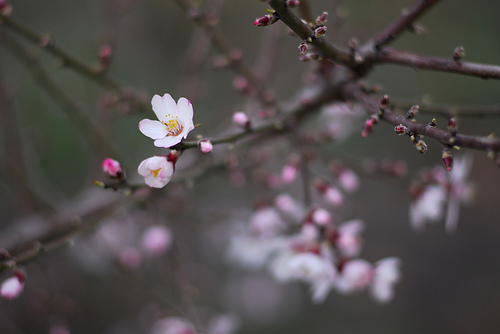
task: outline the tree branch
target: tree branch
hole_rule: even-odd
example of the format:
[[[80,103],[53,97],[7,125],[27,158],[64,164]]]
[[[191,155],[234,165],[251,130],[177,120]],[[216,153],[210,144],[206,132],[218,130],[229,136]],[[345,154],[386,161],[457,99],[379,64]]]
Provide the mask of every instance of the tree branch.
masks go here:
[[[500,138],[495,138],[457,134],[454,138],[453,145],[449,144],[451,136],[449,132],[427,124],[414,122],[403,115],[394,113],[387,108],[380,117],[380,119],[394,125],[402,124],[408,128],[412,133],[426,136],[435,140],[446,146],[457,146],[461,147],[487,151],[500,151]],[[345,86],[343,90],[345,98],[349,100],[353,100],[357,101],[363,105],[369,114],[378,114],[380,110],[378,101],[364,92],[356,83],[352,83]]]
[[[485,79],[491,78],[500,79],[500,66],[492,65],[488,65],[468,62],[456,61],[450,57],[449,59],[419,55],[389,48],[382,48],[379,53],[375,56],[374,63],[390,63],[403,65],[412,67],[418,70],[420,69],[433,70],[479,77]]]

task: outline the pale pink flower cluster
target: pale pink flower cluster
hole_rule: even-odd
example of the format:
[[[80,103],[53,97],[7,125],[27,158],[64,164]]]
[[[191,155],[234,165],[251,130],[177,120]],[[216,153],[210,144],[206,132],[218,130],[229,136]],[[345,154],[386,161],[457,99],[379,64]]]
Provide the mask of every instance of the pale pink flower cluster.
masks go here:
[[[338,225],[330,212],[322,208],[317,207],[301,214],[302,219],[298,222],[287,219],[294,201],[290,195],[280,194],[275,200],[273,206],[258,209],[250,218],[247,230],[231,239],[227,252],[230,260],[250,269],[261,269],[266,268],[277,282],[301,281],[310,287],[313,302],[319,303],[325,300],[332,289],[343,294],[363,290],[370,290],[373,297],[380,302],[386,302],[393,298],[393,286],[400,278],[399,270],[400,262],[397,258],[387,258],[373,264],[358,258],[363,244],[361,234],[365,224],[360,220],[352,220]]]
[[[410,188],[412,199],[409,210],[410,223],[415,230],[420,230],[428,223],[437,222],[445,218],[445,227],[447,232],[453,232],[456,228],[459,216],[459,212],[461,204],[468,204],[473,200],[474,194],[474,187],[467,179],[472,163],[472,158],[469,154],[455,160],[452,171],[448,172],[439,166],[422,171],[413,182]]]
[[[156,95],[152,98],[152,108],[159,120],[144,119],[138,123],[140,131],[146,136],[154,140],[154,145],[157,147],[169,148],[175,146],[188,136],[189,132],[195,128],[193,121],[193,107],[188,99],[181,97],[176,103],[169,93],[162,96]],[[156,188],[162,188],[169,182],[173,174],[176,160],[165,156],[154,156],[141,162],[138,168],[138,173],[145,178],[145,182],[148,186]],[[204,142],[202,149],[204,153],[211,151],[210,142]]]
[[[89,240],[88,244],[82,245],[82,250],[78,255],[82,261],[87,261],[92,260],[89,255],[84,251],[87,246],[91,254],[100,254],[98,259],[94,259],[98,264],[88,264],[97,267],[100,265],[104,266],[110,263],[104,261],[118,263],[124,267],[130,269],[135,269],[139,267],[149,258],[155,258],[166,254],[173,244],[173,236],[171,231],[166,225],[153,223],[144,229],[139,227],[137,222],[147,223],[148,218],[143,212],[131,212],[124,218],[111,221],[101,227],[97,232],[94,239]]]

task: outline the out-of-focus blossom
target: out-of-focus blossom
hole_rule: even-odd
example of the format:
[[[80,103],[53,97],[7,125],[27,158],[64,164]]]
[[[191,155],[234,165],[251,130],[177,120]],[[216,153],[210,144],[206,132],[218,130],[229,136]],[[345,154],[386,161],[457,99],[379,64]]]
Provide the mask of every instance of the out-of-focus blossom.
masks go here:
[[[358,256],[361,251],[363,240],[360,234],[364,229],[364,221],[356,219],[355,220],[351,220],[344,223],[337,229],[335,237],[334,242],[338,249],[341,254],[346,257],[351,258]]]
[[[154,225],[147,228],[143,233],[140,240],[141,248],[146,254],[154,256],[163,254],[170,247],[172,243],[172,235],[170,231],[166,226],[162,225]]]
[[[177,317],[167,317],[169,318],[164,318],[157,321],[154,325],[149,334],[195,334],[197,333],[193,326],[190,322],[183,318]]]
[[[331,219],[331,214],[326,210],[321,208],[318,208],[314,209],[311,215],[311,219],[313,223],[318,224],[316,225],[326,226],[331,223],[332,217]]]
[[[230,261],[249,269],[259,269],[264,267],[271,256],[280,245],[282,239],[272,238],[265,238],[254,236],[247,236],[244,235],[240,236],[233,236],[230,240],[227,252],[227,256]]]
[[[245,113],[241,111],[233,114],[232,121],[237,125],[243,128],[248,128],[250,125],[250,120],[246,113]]]
[[[373,273],[372,264],[364,260],[359,259],[355,259],[346,261],[341,270],[337,281],[335,286],[338,291],[342,293],[350,293],[361,290],[365,289],[372,281]]]
[[[314,184],[315,188],[322,194],[324,199],[329,203],[335,205],[333,206],[338,207],[342,206],[344,201],[344,197],[342,193],[335,187],[334,186],[329,184],[325,181],[321,179],[315,179]]]
[[[284,166],[281,173],[281,177],[283,182],[287,184],[293,182],[296,178],[298,174],[300,166],[300,161],[298,156],[294,155],[289,158],[287,163]]]
[[[278,212],[272,207],[265,207],[261,208],[254,212],[250,218],[250,225],[251,231],[255,232],[258,236],[265,237],[271,237],[276,235],[285,225],[285,224]]]
[[[331,170],[333,174],[339,183],[343,190],[347,191],[347,192],[351,193],[355,191],[359,188],[359,177],[352,170],[345,167],[340,163],[334,161],[331,166]]]
[[[237,331],[240,325],[239,319],[235,315],[231,314],[221,314],[211,319],[207,327],[206,334],[233,334]]]
[[[66,325],[61,323],[59,323],[52,325],[50,328],[49,334],[71,334],[70,330],[69,329]]]
[[[123,177],[124,174],[119,162],[115,160],[110,158],[106,158],[103,162],[102,165],[103,171],[108,175],[113,178],[119,179]]]
[[[15,270],[12,276],[6,279],[1,283],[0,288],[0,296],[4,298],[12,300],[15,299],[20,295],[24,288],[26,276],[24,272],[20,270]]]
[[[173,99],[170,94],[164,94],[164,96],[155,95],[152,100],[152,107],[159,121],[154,120],[144,119],[139,122],[139,128],[142,133],[148,137],[155,140],[154,146],[168,148],[177,144],[187,137],[188,133],[195,128],[193,121],[193,107],[189,100],[183,97],[180,98],[177,103]]]
[[[447,198],[446,190],[440,185],[430,185],[432,186],[427,186],[415,201],[410,204],[410,220],[412,227],[416,230],[421,230],[424,226],[426,222],[435,222],[441,220],[443,213],[443,206]]]
[[[389,301],[393,298],[394,292],[393,285],[399,281],[401,275],[399,269],[401,265],[401,261],[397,258],[393,257],[389,257],[376,262],[373,274],[373,281],[371,287],[371,292],[373,296],[378,302],[385,303]]]
[[[145,183],[149,186],[155,188],[163,188],[170,180],[173,174],[174,170],[174,163],[168,160],[167,157],[161,156],[156,156],[149,158],[142,161],[138,168],[138,173],[145,178]]]
[[[290,195],[286,193],[283,193],[276,196],[274,200],[274,204],[276,208],[288,218],[293,221],[297,222],[301,221],[304,215],[305,210],[302,204]]]
[[[437,167],[422,173],[421,178],[418,185],[414,187],[415,198],[410,205],[409,214],[411,223],[414,229],[418,230],[422,229],[426,222],[435,222],[441,220],[445,212],[445,203],[446,205],[445,227],[447,232],[453,232],[456,228],[459,216],[460,205],[463,203],[470,203],[474,196],[474,187],[467,179],[472,163],[472,158],[468,154],[460,158],[455,159],[454,166],[451,172],[447,173],[441,168]]]
[[[124,249],[118,254],[118,258],[121,264],[126,267],[130,269],[135,269],[139,267],[141,265],[142,261],[142,256],[140,252],[135,248],[131,247],[127,247]]]
[[[321,303],[325,299],[333,285],[334,282],[337,276],[337,272],[333,264],[329,259],[325,258],[318,254],[310,252],[301,252],[283,258],[279,264],[273,264],[276,266],[273,271],[275,278],[284,282],[294,280],[302,281],[309,284],[311,288],[313,302]]]

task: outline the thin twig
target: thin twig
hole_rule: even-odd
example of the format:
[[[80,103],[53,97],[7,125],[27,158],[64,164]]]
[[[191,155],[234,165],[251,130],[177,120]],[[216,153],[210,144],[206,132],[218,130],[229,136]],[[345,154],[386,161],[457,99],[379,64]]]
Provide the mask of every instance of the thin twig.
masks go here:
[[[477,77],[485,79],[491,78],[500,79],[500,66],[458,61],[454,60],[451,56],[448,59],[435,57],[425,56],[389,48],[382,48],[374,59],[375,63],[390,63],[403,65],[412,67],[417,70],[423,69],[430,70],[453,73]]]
[[[14,56],[25,65],[31,75],[34,79],[45,91],[61,108],[68,116],[72,122],[86,141],[95,151],[99,153],[101,158],[106,157],[110,155],[118,157],[118,152],[111,144],[108,138],[98,126],[92,122],[87,113],[82,107],[73,100],[71,96],[58,85],[45,71],[37,61],[24,47],[8,34],[3,34],[3,43]]]
[[[458,134],[455,137],[452,145],[450,141],[451,137],[450,133],[429,124],[414,122],[403,115],[395,113],[386,109],[380,117],[380,119],[394,125],[402,124],[408,128],[412,133],[426,136],[435,140],[446,146],[456,146],[466,148],[488,151],[500,151],[500,139],[496,138]],[[380,109],[378,101],[364,92],[355,82],[344,87],[345,98],[360,102],[370,114],[378,114]]]
[[[422,99],[408,100],[404,100],[391,98],[391,102],[392,106],[403,109],[408,109],[417,104],[420,108],[419,113],[427,113],[439,115],[445,117],[459,116],[462,117],[500,117],[500,105],[453,105],[429,103],[421,100]]]

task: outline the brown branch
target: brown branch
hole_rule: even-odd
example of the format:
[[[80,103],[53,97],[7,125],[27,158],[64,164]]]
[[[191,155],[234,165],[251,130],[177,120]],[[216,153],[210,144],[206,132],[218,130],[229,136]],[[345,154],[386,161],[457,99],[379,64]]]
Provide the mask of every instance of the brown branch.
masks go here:
[[[428,103],[420,99],[408,100],[403,100],[391,98],[391,102],[392,106],[404,109],[409,109],[413,105],[417,104],[420,106],[419,113],[427,113],[439,115],[445,117],[459,116],[462,117],[500,117],[500,105],[452,105]]]
[[[270,0],[269,4],[278,14],[280,19],[288,26],[304,41],[313,35],[313,30],[289,9],[284,0]],[[351,57],[348,51],[328,42],[324,37],[312,39],[311,44],[321,53],[323,57],[330,59],[334,62],[343,64],[351,67],[353,64]]]
[[[370,44],[376,48],[378,48],[389,43],[395,39],[395,38],[409,27],[410,27],[413,22],[429,10],[431,6],[438,2],[440,0],[421,0],[411,8],[403,11],[401,17],[388,26],[381,32],[373,38]]]
[[[397,114],[387,109],[380,117],[380,119],[394,125],[402,124],[408,128],[408,130],[415,134],[419,134],[433,139],[446,146],[450,146],[450,133],[428,124],[414,122],[410,119],[406,118],[405,115]],[[500,151],[500,139],[496,138],[457,134],[454,139],[453,146],[457,146],[461,147],[487,151]],[[361,103],[369,114],[378,114],[380,109],[378,101],[364,92],[355,82],[345,86],[343,90],[345,99],[354,100]]]
[[[419,55],[389,48],[382,48],[379,53],[375,56],[374,63],[390,63],[403,65],[412,67],[418,70],[420,69],[433,70],[479,77],[485,79],[491,78],[500,79],[500,66],[493,65],[489,65],[453,60],[451,56],[449,59],[434,57]]]

